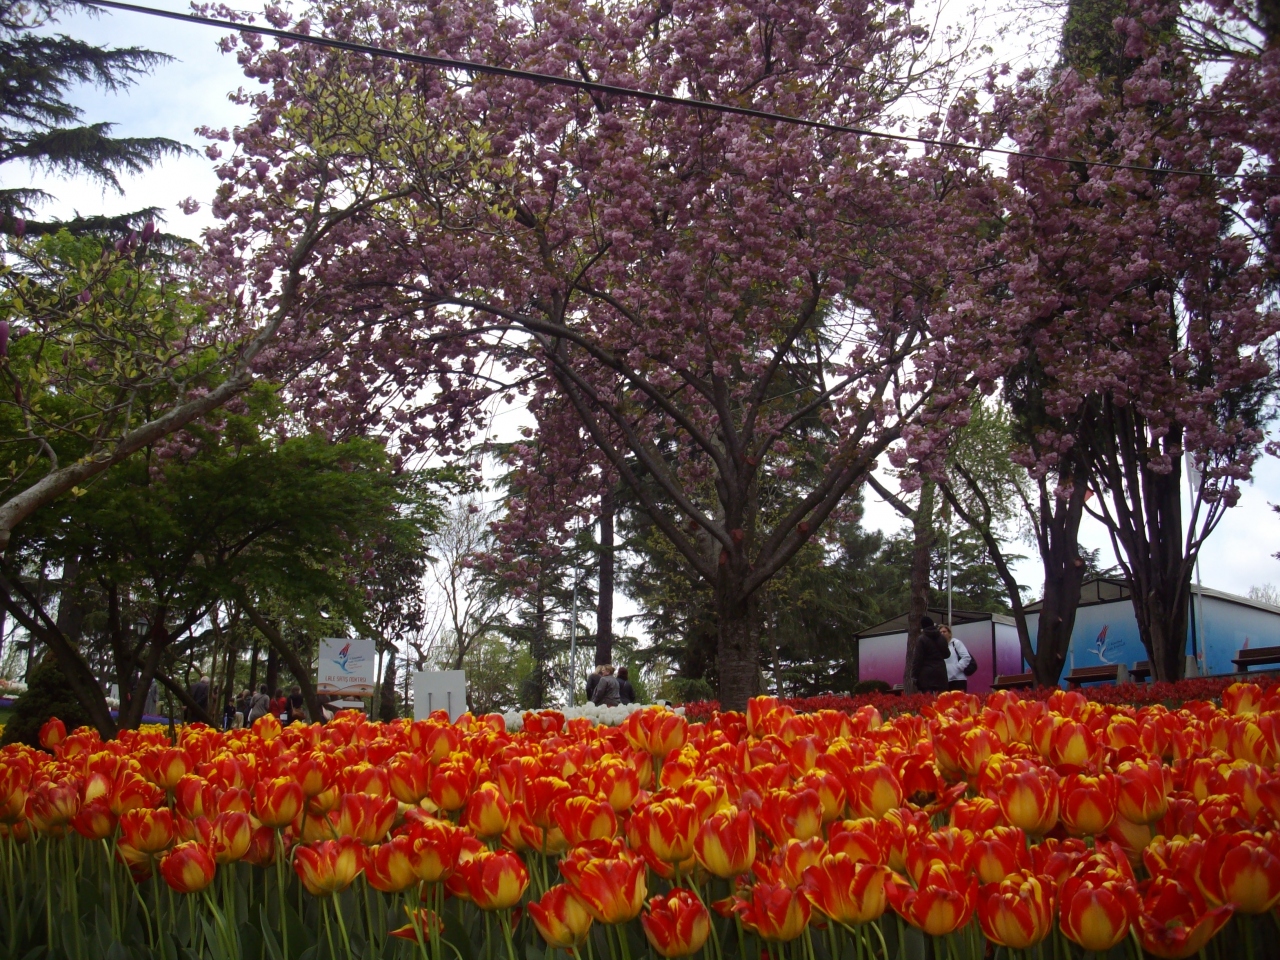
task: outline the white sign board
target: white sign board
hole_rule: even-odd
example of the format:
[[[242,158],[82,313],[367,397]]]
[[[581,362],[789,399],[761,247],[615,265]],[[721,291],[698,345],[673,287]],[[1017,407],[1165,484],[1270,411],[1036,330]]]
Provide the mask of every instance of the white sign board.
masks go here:
[[[357,697],[372,697],[375,689],[376,653],[375,642],[371,639],[326,638],[321,640],[317,677],[317,692],[326,695],[341,695]]]
[[[455,721],[467,710],[465,670],[451,670],[450,671],[418,672],[413,675],[414,709],[414,720],[425,720],[435,710],[447,710],[451,721]]]

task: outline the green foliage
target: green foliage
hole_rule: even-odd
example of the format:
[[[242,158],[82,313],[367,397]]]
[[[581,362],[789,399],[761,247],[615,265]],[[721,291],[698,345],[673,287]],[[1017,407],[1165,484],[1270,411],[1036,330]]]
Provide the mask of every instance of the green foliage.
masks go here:
[[[112,137],[110,122],[84,122],[83,112],[66,98],[73,86],[88,85],[113,93],[128,87],[139,77],[172,58],[142,47],[105,48],[47,30],[61,12],[76,7],[57,1],[22,4],[6,1],[0,17],[0,163],[21,162],[52,174],[83,175],[121,193],[120,174],[144,172],[161,159],[185,151],[181,144],[165,138]],[[28,223],[25,228],[32,234],[62,229],[126,232],[156,214],[153,208],[118,217],[79,217],[66,223]],[[30,214],[34,205],[51,197],[36,188],[12,187],[0,190],[0,223],[11,230],[14,216]]]
[[[40,478],[47,471],[98,452],[161,411],[185,400],[190,390],[212,388],[221,378],[221,363],[236,338],[223,328],[215,329],[194,303],[186,270],[145,247],[118,250],[94,238],[76,237],[64,231],[37,240],[10,241],[0,266],[0,320],[9,324],[8,356],[0,357],[0,482],[0,491],[9,496]]]
[[[668,700],[676,704],[714,699],[716,690],[704,679],[672,676],[659,688],[657,699]]]
[[[420,568],[425,556],[425,534],[439,513],[435,483],[437,472],[402,472],[377,441],[358,437],[335,443],[318,434],[280,435],[284,423],[280,403],[272,390],[261,386],[219,424],[205,424],[181,437],[163,460],[156,451],[126,461],[76,498],[60,501],[20,526],[10,551],[10,562],[32,574],[43,565],[77,565],[86,608],[81,649],[94,672],[118,682],[126,706],[131,692],[146,691],[148,652],[160,647],[159,671],[175,677],[212,646],[214,663],[224,663],[227,649],[243,652],[253,646],[248,617],[229,612],[249,602],[277,629],[309,677],[317,638],[358,632],[376,636],[379,624],[386,626],[388,600],[372,590],[378,558],[394,557]],[[214,615],[229,619],[225,636],[191,632]],[[222,677],[220,692],[248,684],[245,676]]]
[[[23,743],[39,748],[39,731],[48,720],[55,717],[63,721],[68,731],[91,722],[84,708],[71,692],[55,657],[47,654],[31,671],[28,683],[28,690],[15,701],[0,742],[0,746],[11,743]]]
[[[469,706],[473,713],[503,712],[529,707],[528,679],[536,673],[533,658],[527,647],[511,643],[499,634],[489,633],[477,639],[468,652],[465,663],[467,673]]]
[[[1099,74],[1112,77],[1120,76],[1125,59],[1123,54],[1126,37],[1115,30],[1113,23],[1116,18],[1128,15],[1130,5],[1124,0],[1069,0],[1061,37],[1061,58],[1063,64],[1088,75]]]
[[[966,528],[953,529],[951,541],[952,601],[955,610],[1007,614],[1010,608],[1007,594],[987,555],[987,548],[975,532]],[[945,608],[947,604],[946,578],[947,562],[945,535],[940,532],[931,553],[928,607]],[[910,537],[902,536],[887,540],[881,559],[892,568],[902,570],[905,575],[909,568],[912,545]],[[1018,559],[1016,555],[1007,554],[1011,560]]]
[[[503,544],[502,554],[513,558],[510,563],[504,559],[482,573],[480,588],[498,596],[512,598],[513,608],[506,623],[498,628],[514,646],[529,652],[532,668],[518,686],[520,706],[530,709],[549,707],[559,701],[569,682],[567,671],[576,584],[579,648],[590,644],[591,632],[582,619],[594,607],[599,555],[589,529],[584,528],[562,545],[527,536]],[[524,494],[512,475],[502,481],[506,497],[518,499]]]

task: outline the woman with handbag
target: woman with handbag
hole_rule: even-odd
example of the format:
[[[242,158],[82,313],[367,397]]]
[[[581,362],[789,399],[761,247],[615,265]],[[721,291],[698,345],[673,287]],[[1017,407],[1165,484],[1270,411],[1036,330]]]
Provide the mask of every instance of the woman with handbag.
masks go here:
[[[953,636],[950,626],[941,624],[939,630],[948,647],[946,666],[949,690],[967,691],[967,678],[975,673],[977,669],[976,662],[963,643]]]

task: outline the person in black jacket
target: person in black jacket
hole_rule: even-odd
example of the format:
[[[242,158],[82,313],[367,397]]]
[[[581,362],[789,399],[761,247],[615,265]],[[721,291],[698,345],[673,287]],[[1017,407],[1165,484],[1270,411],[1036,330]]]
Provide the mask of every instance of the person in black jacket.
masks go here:
[[[620,667],[617,671],[617,678],[620,690],[620,702],[623,704],[629,704],[635,702],[635,695],[633,687],[629,680],[628,671],[628,667]]]
[[[913,664],[912,673],[918,692],[940,692],[948,689],[946,662],[949,655],[948,645],[932,619],[927,616],[921,618],[922,632],[917,641]]]
[[[594,691],[599,682],[602,675],[602,665],[597,665],[595,669],[587,679],[585,689],[587,702],[594,702]]]

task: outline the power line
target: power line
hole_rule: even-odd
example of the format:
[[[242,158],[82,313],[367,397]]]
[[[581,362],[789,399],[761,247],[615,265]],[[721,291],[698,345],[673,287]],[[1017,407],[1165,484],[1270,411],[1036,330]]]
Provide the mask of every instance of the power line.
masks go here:
[[[175,12],[117,0],[81,0],[88,6],[107,8],[235,31],[273,37],[294,42],[440,68],[523,80],[571,89],[752,118],[863,137],[1021,158],[1118,170],[1220,179],[1253,177],[1259,179],[1280,179],[1280,174],[1217,173],[1213,171],[1166,168],[1066,157],[901,134],[776,113],[770,111],[666,94],[610,84],[427,54],[413,53],[344,40],[188,13]]]

